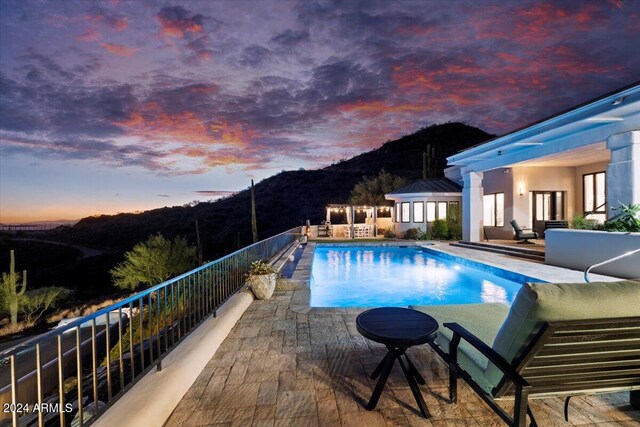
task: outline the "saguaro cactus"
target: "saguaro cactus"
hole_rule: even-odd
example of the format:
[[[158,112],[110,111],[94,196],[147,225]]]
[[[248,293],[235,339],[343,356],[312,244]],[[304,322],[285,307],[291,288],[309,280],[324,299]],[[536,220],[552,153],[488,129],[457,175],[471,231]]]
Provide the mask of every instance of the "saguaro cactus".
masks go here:
[[[254,183],[251,179],[251,223],[253,243],[256,243],[258,240],[257,223],[256,210],[256,203],[255,196]]]
[[[435,147],[432,147],[430,143],[427,147],[427,151],[423,153],[423,179],[435,178],[436,174],[436,164],[435,151]]]
[[[20,290],[18,292],[18,281],[20,281],[20,274],[15,272],[15,259],[14,250],[10,250],[10,269],[8,274],[6,273],[2,273],[2,283],[3,291],[7,299],[7,304],[9,308],[11,321],[12,324],[17,323],[18,307],[18,298],[24,294],[26,290],[27,280],[27,273],[25,269],[22,274],[22,282],[20,286]]]
[[[196,220],[195,223],[196,237],[197,249],[197,253],[199,266],[203,264],[203,254],[201,242],[200,237],[199,227],[198,220]]]

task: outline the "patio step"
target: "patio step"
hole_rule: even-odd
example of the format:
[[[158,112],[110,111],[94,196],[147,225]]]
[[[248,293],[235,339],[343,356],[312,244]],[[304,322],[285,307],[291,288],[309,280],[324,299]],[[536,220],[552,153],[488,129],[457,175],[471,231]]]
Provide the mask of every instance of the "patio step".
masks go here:
[[[545,261],[545,256],[544,252],[523,248],[512,247],[501,245],[490,244],[479,242],[459,241],[461,242],[453,242],[449,244],[453,246],[479,250],[528,259],[536,261]]]

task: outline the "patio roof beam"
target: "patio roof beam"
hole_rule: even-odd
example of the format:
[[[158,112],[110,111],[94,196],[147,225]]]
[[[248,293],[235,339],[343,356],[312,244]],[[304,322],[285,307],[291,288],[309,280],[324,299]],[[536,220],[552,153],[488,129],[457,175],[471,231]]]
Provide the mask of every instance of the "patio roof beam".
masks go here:
[[[471,164],[463,166],[462,173],[473,171],[485,171],[508,166],[525,161],[560,153],[583,146],[604,141],[612,135],[624,132],[631,128],[640,128],[640,112],[630,117],[626,118],[624,122],[617,122],[605,125],[596,126],[584,131],[578,133],[570,134],[552,141],[545,141],[544,145],[527,147],[517,151],[498,154],[497,151],[485,160],[477,160]]]

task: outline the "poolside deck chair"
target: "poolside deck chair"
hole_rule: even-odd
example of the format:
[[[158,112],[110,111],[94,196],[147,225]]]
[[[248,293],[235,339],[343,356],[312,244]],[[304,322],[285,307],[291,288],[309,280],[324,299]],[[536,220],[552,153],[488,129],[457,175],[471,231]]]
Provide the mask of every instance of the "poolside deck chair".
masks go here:
[[[519,240],[518,243],[527,244],[533,244],[528,239],[538,239],[539,235],[535,229],[529,231],[525,231],[525,229],[521,228],[519,224],[516,219],[512,219],[510,222],[516,234],[516,239]]]
[[[318,237],[330,237],[330,223],[324,223],[326,224],[322,224],[318,225]]]
[[[565,284],[526,284],[520,290],[510,308],[498,303],[439,306],[412,306],[436,318],[443,325],[432,347],[449,366],[450,401],[457,402],[457,379],[462,378],[509,426],[525,426],[528,413],[533,426],[537,425],[528,404],[529,398],[566,396],[565,415],[567,420],[569,398],[575,395],[626,391],[630,391],[630,403],[636,409],[640,409],[640,299],[640,280]],[[515,398],[514,415],[508,413],[495,402],[502,398]]]
[[[546,233],[547,230],[552,229],[564,229],[569,228],[569,224],[568,221],[562,220],[551,220],[549,221],[544,221],[544,225],[543,238],[545,237]]]

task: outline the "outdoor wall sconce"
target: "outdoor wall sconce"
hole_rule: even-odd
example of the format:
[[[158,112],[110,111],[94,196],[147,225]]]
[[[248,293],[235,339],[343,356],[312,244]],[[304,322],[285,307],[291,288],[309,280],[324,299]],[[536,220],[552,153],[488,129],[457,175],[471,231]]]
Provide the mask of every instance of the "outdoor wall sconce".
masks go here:
[[[518,194],[521,196],[525,195],[524,194],[524,185],[523,183],[519,183],[518,190]]]

